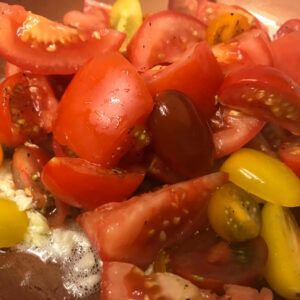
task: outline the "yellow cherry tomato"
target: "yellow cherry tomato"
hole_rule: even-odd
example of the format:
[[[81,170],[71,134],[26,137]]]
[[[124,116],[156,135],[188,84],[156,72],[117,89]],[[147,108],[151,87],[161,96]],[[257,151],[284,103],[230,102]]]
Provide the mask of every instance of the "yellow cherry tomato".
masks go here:
[[[221,170],[229,174],[229,180],[248,192],[268,202],[274,203],[282,206],[291,207],[300,206],[300,180],[286,165],[279,160],[256,150],[244,148],[232,154],[224,163],[221,168]]]
[[[2,165],[4,157],[3,150],[1,144],[0,145],[0,167]]]
[[[252,25],[248,18],[244,14],[235,12],[228,12],[214,19],[210,24],[207,29],[206,36],[208,42],[212,45],[219,44],[217,43],[227,42],[234,37],[239,34],[250,29]]]
[[[267,244],[269,251],[268,258],[265,270],[265,277],[271,287],[279,294],[286,299],[291,300],[299,300],[300,290],[300,229],[289,209],[268,202],[263,209],[262,214],[262,236]]]
[[[20,211],[15,203],[11,201],[6,199],[0,198],[0,248],[4,248],[14,246],[23,241],[29,222],[28,218],[25,212]]]
[[[141,25],[143,20],[143,15],[141,5],[139,0],[117,0],[114,4],[111,10],[110,15],[110,22],[112,27],[118,31],[126,33],[127,37],[122,46],[121,51],[125,51],[130,40],[137,30]]]
[[[261,218],[259,204],[253,196],[232,183],[227,183],[215,192],[209,201],[208,210],[208,215],[210,223],[215,232],[224,239],[231,242],[239,242],[248,240],[256,237],[260,234]]]

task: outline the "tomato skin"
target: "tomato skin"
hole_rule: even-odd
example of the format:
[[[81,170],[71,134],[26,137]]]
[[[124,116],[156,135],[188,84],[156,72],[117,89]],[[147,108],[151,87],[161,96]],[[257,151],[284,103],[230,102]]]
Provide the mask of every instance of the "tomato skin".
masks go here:
[[[128,46],[128,57],[131,63],[138,68],[139,71],[145,71],[157,65],[171,63],[177,61],[185,51],[195,44],[203,40],[205,36],[205,27],[199,20],[187,15],[172,11],[161,11],[148,17],[136,33]]]
[[[144,174],[142,171],[124,172],[115,170],[106,170],[99,166],[79,158],[54,157],[44,166],[42,174],[42,181],[45,186],[55,197],[72,206],[89,210],[108,202],[115,202],[122,201],[131,196],[144,179]]]
[[[220,102],[224,105],[238,109],[263,120],[273,122],[287,129],[295,134],[300,134],[300,87],[288,77],[280,71],[274,68],[266,66],[260,65],[243,69],[229,75],[224,81],[219,93]]]
[[[228,155],[238,150],[246,144],[259,133],[265,124],[265,122],[260,120],[256,118],[242,113],[235,110],[224,107],[220,107],[216,114],[210,121],[213,133],[213,137],[215,148],[215,158],[220,158]]]
[[[153,101],[143,81],[139,76],[133,66],[119,53],[109,53],[109,54],[95,58],[88,63],[77,73],[67,89],[59,105],[58,112],[58,116],[54,125],[54,138],[62,145],[67,146],[81,158],[106,166],[115,166],[124,153],[130,149],[132,140],[130,132],[135,126],[143,124],[153,108]],[[85,98],[84,107],[81,100]]]
[[[26,75],[22,73],[18,73],[8,78],[0,85],[0,99],[1,103],[0,108],[0,117],[1,121],[0,126],[0,142],[8,146],[16,146],[21,144],[28,140],[33,140],[36,142],[43,140],[45,133],[51,132],[52,130],[53,121],[56,115],[57,105],[57,101],[54,95],[51,87],[46,77],[37,75]]]
[[[93,211],[82,214],[77,220],[87,235],[100,256],[105,261],[116,261],[133,263],[139,266],[146,266],[152,262],[159,250],[167,246],[170,246],[181,241],[203,227],[206,222],[206,208],[209,195],[218,187],[226,182],[227,176],[223,173],[215,173],[203,177],[165,187],[157,191],[134,197],[127,201],[119,203],[111,203],[104,205]]]
[[[122,33],[107,29],[99,31],[100,40],[91,36],[83,41],[79,41],[67,45],[55,44],[55,51],[48,51],[42,42],[36,47],[32,47],[32,42],[23,42],[19,35],[20,31],[18,31],[23,25],[23,23],[29,15],[21,6],[12,6],[5,4],[0,7],[1,12],[0,25],[1,29],[0,50],[1,57],[5,58],[7,61],[35,74],[41,74],[45,75],[52,74],[71,74],[76,72],[80,67],[94,56],[111,51],[115,51],[119,49],[125,37]],[[43,18],[43,23],[49,23],[48,26],[52,32],[56,27],[64,26]],[[66,27],[73,32],[80,34],[77,30]],[[37,19],[41,19],[42,17],[32,14]],[[48,44],[53,43],[50,38]],[[40,27],[45,28],[46,24],[44,24]],[[56,36],[51,36],[55,41]]]
[[[154,74],[150,70],[144,74],[145,79],[150,90],[153,96],[165,90],[176,90],[181,92],[188,96],[193,102],[200,114],[206,117],[210,117],[216,110],[215,99],[215,95],[222,82],[223,78],[222,72],[208,45],[206,42],[202,42],[192,47],[182,57],[172,64]]]
[[[300,57],[300,51],[298,46],[300,42],[300,31],[296,31],[285,35],[278,39],[273,41],[272,45],[272,49],[274,57],[274,66],[279,69],[289,76],[300,85],[300,74],[298,68]]]
[[[300,176],[300,141],[299,137],[293,137],[283,142],[280,146],[278,152],[279,158],[294,172],[299,176]]]

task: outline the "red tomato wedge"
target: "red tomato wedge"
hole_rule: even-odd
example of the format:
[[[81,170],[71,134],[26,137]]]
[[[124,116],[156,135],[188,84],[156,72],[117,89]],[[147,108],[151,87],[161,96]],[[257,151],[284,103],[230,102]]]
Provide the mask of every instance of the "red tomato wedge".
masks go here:
[[[149,16],[143,23],[132,39],[128,47],[128,57],[132,64],[140,71],[145,71],[157,65],[173,63],[179,59],[185,51],[198,42],[204,40],[205,36],[205,26],[198,20],[191,16],[172,11],[162,11]]]
[[[159,250],[165,247],[170,246],[181,241],[203,227],[206,222],[206,210],[207,202],[211,193],[218,187],[226,183],[227,177],[225,173],[215,173],[210,175],[165,187],[155,192],[149,193],[134,197],[127,201],[120,203],[111,203],[100,207],[94,211],[85,213],[78,218],[78,222],[86,233],[95,249],[104,261],[118,261],[134,263],[139,266],[146,266],[151,263]]]
[[[177,61],[161,70],[156,71],[150,70],[143,75],[153,96],[165,90],[176,90],[181,92],[190,97],[197,109],[203,116],[208,117],[212,116],[216,109],[215,100],[215,96],[222,82],[223,78],[222,72],[216,60],[213,55],[209,46],[206,42],[202,42],[193,46],[180,58]]]
[[[141,171],[135,171],[129,172],[118,170],[108,170],[80,158],[54,157],[44,166],[42,174],[42,181],[45,186],[55,197],[72,206],[85,209],[93,209],[107,202],[113,202],[122,201],[132,195],[144,179],[144,173]]]
[[[42,141],[45,137],[45,133],[51,132],[57,108],[57,101],[54,95],[48,80],[44,76],[26,75],[22,73],[18,73],[6,79],[0,86],[0,143],[4,144],[7,146],[16,146],[21,144],[28,140],[32,140],[36,142]]]
[[[4,3],[0,3],[0,53],[1,57],[25,70],[30,71],[36,74],[66,74],[75,73],[82,65],[95,56],[103,54],[107,52],[118,50],[124,41],[125,35],[122,33],[107,29],[98,30],[91,35],[84,34],[75,28],[69,27],[59,23],[54,22],[38,15],[26,11],[23,7],[15,5],[12,6]]]
[[[292,137],[281,144],[278,152],[279,158],[299,176],[300,176],[300,138],[298,137]]]
[[[59,105],[58,116],[54,125],[54,137],[60,144],[66,146],[73,151],[80,157],[96,163],[100,163],[104,166],[115,166],[124,153],[131,147],[131,138],[130,131],[136,126],[143,124],[153,108],[153,101],[142,79],[137,73],[135,68],[119,53],[110,53],[93,59],[78,72],[68,87]]]
[[[220,158],[228,155],[238,150],[245,145],[257,135],[261,130],[266,123],[252,116],[247,115],[243,113],[232,109],[221,107],[214,118],[211,119],[211,127],[213,131],[213,137],[215,148],[215,158]]]
[[[300,42],[300,32],[294,32],[287,34],[280,38],[272,42],[272,47],[274,58],[274,66],[282,71],[289,76],[300,85],[300,74],[299,70],[300,54],[300,50],[299,46]]]
[[[254,29],[238,36],[231,41],[227,43],[223,43],[213,46],[212,50],[218,62],[219,62],[224,74],[227,75],[232,72],[242,68],[247,67],[254,65],[262,65],[273,66],[273,59],[271,47],[271,42],[268,36],[264,31],[258,29]]]
[[[216,296],[211,294],[209,291],[205,291],[198,288],[190,282],[180,277],[170,273],[156,273],[145,276],[144,272],[135,266],[130,264],[118,262],[104,262],[103,266],[101,286],[101,300],[121,300],[125,299],[136,300],[146,299],[151,300],[161,299],[176,300],[181,300],[185,299],[194,300],[217,300]]]
[[[282,72],[274,68],[266,66],[256,66],[243,69],[229,75],[224,81],[219,93],[220,102],[225,105],[238,109],[263,120],[274,122],[295,134],[300,134],[300,87]]]
[[[275,40],[276,39],[280,38],[290,33],[295,32],[300,32],[300,19],[290,19],[281,25],[277,32],[275,36]]]

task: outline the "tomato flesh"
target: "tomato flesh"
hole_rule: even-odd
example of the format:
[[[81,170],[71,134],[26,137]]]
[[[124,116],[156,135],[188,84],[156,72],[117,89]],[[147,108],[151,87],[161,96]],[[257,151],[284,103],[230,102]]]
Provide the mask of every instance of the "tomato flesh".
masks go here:
[[[206,219],[206,209],[209,196],[216,188],[226,182],[226,175],[222,172],[209,175],[188,181],[165,187],[157,191],[134,197],[127,201],[120,203],[111,203],[100,207],[94,211],[85,213],[78,218],[79,223],[102,259],[108,261],[116,261],[133,263],[139,266],[146,266],[153,261],[156,254],[163,248],[180,242],[184,239],[203,227]]]

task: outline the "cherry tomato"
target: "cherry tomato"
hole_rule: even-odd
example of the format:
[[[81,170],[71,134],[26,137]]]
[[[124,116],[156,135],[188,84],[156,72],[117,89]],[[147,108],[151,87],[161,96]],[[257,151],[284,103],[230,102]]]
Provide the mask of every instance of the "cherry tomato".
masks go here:
[[[300,138],[298,137],[294,137],[287,140],[281,144],[278,153],[280,159],[292,170],[299,176],[300,176]]]
[[[253,196],[232,183],[227,183],[215,192],[209,201],[208,210],[208,215],[210,224],[215,231],[224,239],[231,242],[240,242],[255,238],[259,235],[260,231],[261,220],[259,204]]]
[[[192,47],[179,59],[174,63],[157,71],[150,70],[145,73],[144,76],[148,86],[153,96],[160,92],[167,90],[176,90],[185,94],[190,97],[200,114],[206,117],[211,117],[216,109],[215,100],[215,96],[222,82],[223,78],[222,72],[207,43],[204,42]]]
[[[35,209],[38,209],[46,213],[47,211],[53,204],[48,196],[44,187],[41,181],[41,173],[43,166],[47,163],[50,158],[46,152],[40,148],[34,145],[30,146],[21,146],[16,148],[13,155],[12,162],[12,172],[13,178],[16,188],[26,190],[26,192],[32,195]]]
[[[262,216],[262,234],[267,244],[270,251],[269,252],[267,263],[265,270],[265,278],[272,288],[276,292],[286,299],[295,300],[299,298],[300,288],[300,242],[299,237],[300,233],[300,229],[291,212],[287,208],[283,208],[278,205],[267,203],[263,209]]]
[[[210,230],[199,232],[183,243],[176,247],[166,250],[167,256],[167,269],[189,280],[201,288],[207,289],[222,293],[225,284],[236,284],[249,285],[255,283],[256,280],[262,276],[263,269],[266,263],[268,252],[266,244],[261,237],[242,243],[229,243],[219,239]]]
[[[265,122],[260,120],[256,118],[235,110],[224,107],[220,107],[213,118],[211,118],[210,122],[213,133],[213,138],[215,149],[215,158],[220,158],[228,155],[238,150],[250,141],[264,126]]]
[[[1,103],[0,108],[0,116],[1,120],[0,125],[0,142],[8,146],[14,146],[19,145],[28,140],[33,140],[37,142],[44,139],[45,133],[48,133],[52,131],[52,124],[55,117],[57,106],[57,101],[54,96],[53,92],[46,78],[42,76],[26,75],[22,73],[18,73],[6,79],[0,86],[0,99]]]
[[[29,222],[28,218],[25,212],[20,211],[15,203],[7,199],[0,198],[0,248],[6,248],[14,246],[23,241]]]
[[[84,66],[76,75],[68,87],[59,105],[58,112],[58,116],[54,125],[54,137],[61,145],[66,146],[80,157],[96,163],[100,163],[104,166],[115,166],[120,158],[130,149],[132,142],[131,130],[136,126],[143,124],[145,120],[151,112],[153,105],[153,101],[143,81],[139,76],[133,66],[119,53],[111,53],[106,55],[97,57]]]
[[[93,211],[82,214],[78,219],[79,223],[102,259],[106,261],[116,261],[133,263],[139,266],[148,266],[153,260],[155,256],[162,248],[178,243],[202,228],[205,222],[207,202],[211,193],[218,187],[224,184],[227,180],[225,173],[215,173],[203,177],[165,187],[156,191],[134,197],[129,200],[119,203],[109,203],[100,207]]]
[[[0,22],[1,31],[0,48],[0,55],[8,61],[20,67],[25,70],[28,70],[36,74],[64,74],[75,73],[79,67],[96,55],[103,54],[110,51],[118,50],[125,38],[124,34],[108,29],[96,31],[91,35],[87,35],[75,28],[69,27],[62,24],[51,21],[45,18],[27,11],[21,6],[2,3],[0,6],[1,15]]]
[[[276,39],[280,38],[290,33],[295,32],[300,32],[300,19],[290,19],[281,25],[277,32],[275,36]]]
[[[300,42],[300,32],[292,32],[281,37],[276,40],[272,42],[272,48],[274,59],[274,66],[282,71],[288,75],[295,81],[300,85],[300,74],[298,68],[300,57],[300,50],[298,46]]]
[[[219,97],[222,104],[238,109],[266,121],[272,121],[295,134],[300,134],[300,87],[295,84],[292,80],[280,71],[271,67],[258,65],[256,66],[242,69],[228,76],[224,81],[221,87]]]
[[[256,150],[244,148],[232,154],[225,162],[221,168],[221,170],[228,173],[230,181],[234,183],[248,192],[266,201],[280,205],[290,207],[300,206],[300,182],[297,176],[283,163],[279,160]]]
[[[113,202],[122,201],[132,195],[144,179],[144,173],[141,171],[135,171],[129,172],[118,170],[108,170],[79,158],[54,157],[44,166],[42,174],[42,181],[46,188],[58,199],[72,206],[87,209],[93,209],[107,202]]]
[[[213,145],[212,136],[206,120],[201,117],[197,112],[191,100],[181,93],[174,91],[167,91],[158,94],[155,100],[156,104],[149,120],[149,127],[152,137],[152,146],[156,154],[176,173],[185,178],[191,178],[203,175],[208,173],[212,170],[213,154]]]
[[[162,64],[172,63],[178,60],[186,50],[198,42],[204,40],[205,36],[205,26],[198,20],[190,16],[172,11],[162,11],[149,16],[144,22],[135,35],[128,46],[128,57],[132,64],[137,67],[139,71],[145,71],[157,65]]]

